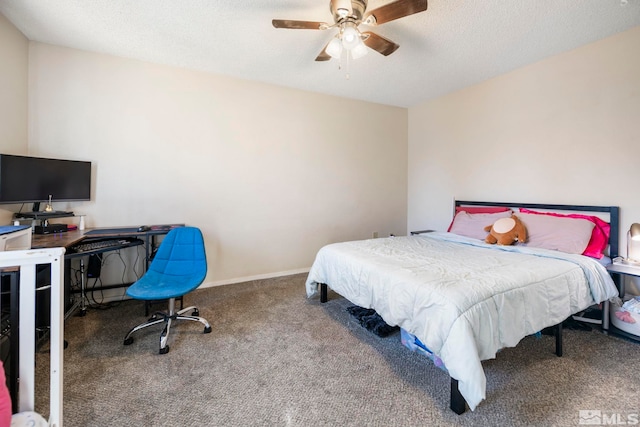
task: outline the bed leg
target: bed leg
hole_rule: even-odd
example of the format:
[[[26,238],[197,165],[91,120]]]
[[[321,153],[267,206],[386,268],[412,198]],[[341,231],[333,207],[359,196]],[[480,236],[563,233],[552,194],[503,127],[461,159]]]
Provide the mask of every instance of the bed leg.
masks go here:
[[[556,348],[555,354],[559,357],[562,357],[563,353],[562,344],[562,322],[559,323],[559,324],[555,326],[555,330]]]
[[[320,301],[321,303],[325,303],[328,301],[327,290],[327,284],[323,283],[320,283]]]
[[[458,380],[451,378],[450,408],[454,412],[459,415],[466,411],[466,402],[460,392],[458,386]]]

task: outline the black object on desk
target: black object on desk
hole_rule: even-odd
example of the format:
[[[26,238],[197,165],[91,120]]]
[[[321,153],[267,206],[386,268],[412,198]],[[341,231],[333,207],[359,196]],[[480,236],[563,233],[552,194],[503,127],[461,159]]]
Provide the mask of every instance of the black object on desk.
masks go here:
[[[110,251],[118,250],[144,244],[143,240],[136,238],[99,238],[95,239],[84,239],[79,243],[72,246],[67,250],[65,257],[72,258],[79,256],[92,255]]]
[[[42,234],[59,233],[68,231],[68,224],[47,224],[49,225],[34,226],[34,234]]]

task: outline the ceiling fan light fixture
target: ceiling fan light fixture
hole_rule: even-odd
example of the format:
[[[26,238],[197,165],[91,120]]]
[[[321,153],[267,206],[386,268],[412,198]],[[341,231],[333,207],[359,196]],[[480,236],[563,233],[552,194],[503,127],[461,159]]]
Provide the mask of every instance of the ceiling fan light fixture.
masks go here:
[[[341,58],[346,49],[347,65],[349,60],[361,57],[371,49],[385,56],[390,55],[398,49],[399,45],[392,41],[367,30],[363,32],[359,30],[360,25],[374,26],[397,20],[407,16],[426,11],[428,0],[386,0],[391,2],[371,10],[367,10],[369,0],[329,0],[329,7],[333,20],[332,24],[314,21],[282,19],[272,19],[272,25],[276,28],[319,30],[337,29],[338,33],[323,49],[316,57],[315,61],[327,61],[333,58]]]
[[[353,59],[358,59],[364,56],[368,53],[368,49],[364,43],[360,40],[360,41],[350,52]]]
[[[351,24],[352,25],[346,25],[342,31],[342,44],[345,49],[350,50],[357,46],[358,44],[362,42],[360,34],[355,25]]]
[[[337,38],[333,38],[329,43],[325,49],[325,52],[329,55],[334,58],[340,58],[342,53],[343,48],[342,45],[341,41]]]

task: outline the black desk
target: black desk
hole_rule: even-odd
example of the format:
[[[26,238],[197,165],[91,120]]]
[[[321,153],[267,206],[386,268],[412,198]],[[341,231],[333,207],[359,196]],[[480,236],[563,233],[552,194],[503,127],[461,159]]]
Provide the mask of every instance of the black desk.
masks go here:
[[[171,224],[169,225],[157,225],[151,226],[149,230],[145,231],[138,231],[138,227],[95,228],[86,230],[83,236],[83,240],[89,238],[110,238],[114,239],[123,238],[138,238],[144,241],[145,247],[145,270],[148,266],[156,247],[156,237],[162,235],[166,235],[171,229],[184,226],[184,224]],[[81,240],[75,244],[83,242]]]
[[[83,230],[74,230],[60,233],[33,235],[32,248],[64,247],[70,252],[65,255],[65,289],[70,283],[70,260],[79,258],[81,263],[81,288],[80,315],[86,314],[85,294],[85,275],[83,258],[96,253],[122,249],[125,246],[108,248],[93,252],[83,252],[75,253],[69,249],[89,239],[112,239],[135,238],[143,240],[145,248],[145,272],[148,267],[157,246],[157,236],[166,235],[171,229],[184,226],[184,224],[151,225],[149,230],[143,231],[138,231],[139,226],[131,227],[120,227],[94,228]],[[102,290],[125,287],[131,284],[119,284],[117,285],[104,285],[91,290]],[[68,312],[69,314],[75,311],[78,304],[74,304]]]

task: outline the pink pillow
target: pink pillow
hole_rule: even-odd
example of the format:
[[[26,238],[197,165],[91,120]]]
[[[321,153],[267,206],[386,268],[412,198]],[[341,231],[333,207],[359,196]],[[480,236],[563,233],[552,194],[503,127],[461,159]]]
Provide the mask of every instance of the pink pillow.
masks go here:
[[[545,215],[522,213],[518,215],[527,230],[527,237],[526,246],[548,249],[573,254],[582,254],[585,250],[591,237],[594,226],[594,223],[588,220],[579,218],[559,217],[551,215]]]
[[[610,224],[598,217],[594,216],[579,214],[562,214],[550,212],[539,212],[520,207],[520,212],[523,213],[561,217],[584,219],[588,220],[595,224],[589,241],[582,255],[588,256],[599,259],[603,257],[604,253],[609,241],[610,231]]]
[[[470,214],[464,211],[460,211],[455,216],[449,231],[462,236],[484,240],[489,233],[483,229],[487,226],[491,226],[497,219],[511,217],[512,213],[511,209],[503,212]]]
[[[495,213],[508,211],[512,210],[507,207],[479,206],[455,206],[455,215],[462,211],[467,212],[468,214],[491,213]],[[453,219],[452,221],[447,231],[451,231],[451,227],[453,226]]]

